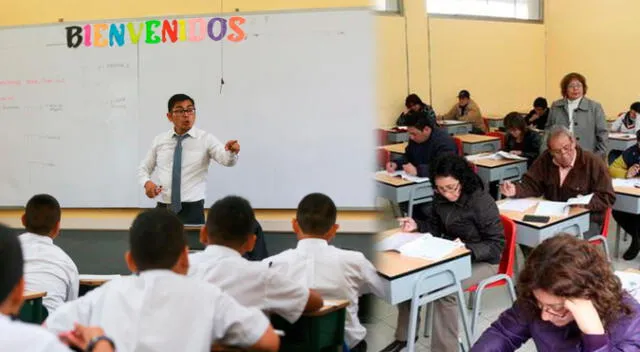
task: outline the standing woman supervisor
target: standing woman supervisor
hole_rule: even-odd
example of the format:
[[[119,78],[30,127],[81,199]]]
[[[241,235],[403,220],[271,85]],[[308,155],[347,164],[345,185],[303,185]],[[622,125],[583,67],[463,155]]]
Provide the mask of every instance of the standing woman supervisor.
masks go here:
[[[206,188],[206,176],[211,159],[224,166],[232,166],[236,164],[240,147],[238,140],[229,140],[223,145],[214,135],[194,127],[196,111],[194,100],[185,94],[177,94],[169,98],[167,118],[174,125],[171,130],[160,134],[154,138],[151,148],[142,162],[138,170],[139,183],[144,186],[146,195],[151,199],[161,195],[156,207],[167,207],[178,216],[184,224],[204,224],[204,200]],[[158,182],[154,182],[150,177],[155,170]]]
[[[554,102],[551,107],[545,129],[548,130],[555,125],[561,125],[566,127],[574,134],[579,145],[583,149],[596,154],[600,156],[604,159],[607,149],[608,137],[608,133],[603,109],[600,103],[585,97],[588,87],[584,76],[578,73],[573,72],[564,76],[560,84],[563,98]],[[542,144],[542,148],[546,148],[546,137]]]

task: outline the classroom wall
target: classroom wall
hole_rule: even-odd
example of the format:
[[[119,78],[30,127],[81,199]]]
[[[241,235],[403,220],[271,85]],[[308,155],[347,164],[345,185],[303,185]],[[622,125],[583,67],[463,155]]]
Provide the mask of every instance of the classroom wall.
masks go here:
[[[488,21],[468,19],[456,19],[427,16],[424,0],[404,0],[404,10],[402,15],[391,18],[387,15],[381,15],[378,39],[378,49],[382,56],[379,66],[379,85],[378,124],[383,127],[393,125],[397,116],[403,108],[404,99],[408,93],[416,93],[433,106],[438,114],[444,114],[456,101],[456,94],[461,89],[468,88],[486,116],[503,115],[513,110],[528,111],[534,98],[545,93],[545,29],[543,24],[535,23]],[[405,54],[401,55],[403,43],[406,43]]]
[[[460,89],[468,88],[486,116],[504,115],[510,111],[528,111],[535,97],[544,95],[550,102],[560,98],[559,82],[566,73],[576,71],[586,76],[589,87],[588,96],[600,102],[608,116],[627,110],[631,102],[640,101],[640,71],[636,70],[640,49],[637,45],[640,31],[635,14],[640,13],[640,0],[544,0],[544,23],[422,16],[426,11],[420,7],[424,0],[404,0],[405,10],[403,16],[407,21],[406,31],[399,30],[395,38],[390,34],[380,37],[379,44],[389,48],[396,42],[407,41],[409,54],[401,57],[393,56],[384,63],[400,77],[404,67],[409,78],[405,88],[399,83],[384,90],[384,109],[379,112],[379,126],[392,125],[399,112],[403,109],[404,96],[413,91],[432,104],[439,115],[445,112],[456,102],[456,94]],[[427,53],[427,57],[416,55],[416,52]],[[426,42],[429,48],[423,48]]]
[[[402,105],[406,96],[406,92],[408,88],[407,47],[405,40],[401,40],[405,35],[405,17],[398,15],[376,15],[377,44],[376,48],[377,86],[376,106],[378,126],[385,126],[393,124],[400,111],[398,107],[399,102]]]
[[[479,105],[484,116],[503,116],[512,111],[528,111],[535,97],[545,94],[545,84],[544,25],[535,23],[473,20],[468,19],[430,18],[428,25],[430,36],[432,104],[437,114],[445,114],[457,100],[457,93],[462,89],[469,90],[472,98]]]
[[[135,1],[125,0],[98,1],[62,0],[51,1],[31,0],[10,1],[9,5],[4,5],[0,14],[0,26],[8,26],[49,23],[57,22],[61,18],[67,21],[144,17],[166,15],[213,14],[221,12],[221,2],[223,5],[222,12],[241,11],[245,12],[258,11],[275,11],[299,9],[333,8],[344,7],[362,7],[370,5],[370,0],[270,0],[194,0],[172,1],[139,0]]]
[[[587,95],[602,104],[607,117],[627,110],[632,102],[640,100],[640,72],[637,67],[640,57],[638,15],[640,11],[640,0],[546,0],[545,5],[545,25],[547,29],[547,81],[546,88],[548,98],[555,99],[560,97],[559,82],[566,73],[574,71],[585,75],[589,89]]]

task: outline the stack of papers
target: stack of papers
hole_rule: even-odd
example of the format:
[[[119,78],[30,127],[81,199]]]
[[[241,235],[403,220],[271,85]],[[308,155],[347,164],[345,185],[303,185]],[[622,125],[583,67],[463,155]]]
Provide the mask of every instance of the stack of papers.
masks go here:
[[[450,254],[456,249],[464,247],[464,243],[456,242],[433,236],[428,233],[424,234],[416,233],[404,233],[400,232],[388,237],[376,245],[376,250],[383,251],[394,250],[406,256],[422,258],[434,261],[440,260]]]
[[[384,170],[383,171],[379,171],[375,174],[381,174],[393,177],[400,177],[405,180],[417,183],[420,183],[429,181],[429,177],[421,177],[409,175],[404,171],[401,170],[390,173]]]
[[[630,293],[634,298],[640,302],[640,273],[637,273],[625,271],[615,271],[615,273],[621,281],[623,289]]]
[[[487,154],[473,155],[466,156],[467,160],[472,161],[480,160],[484,159],[501,160],[507,159],[512,160],[527,160],[526,158],[503,151],[499,151],[499,152]]]
[[[640,187],[640,179],[636,178],[626,179],[613,178],[612,183],[613,187]]]
[[[538,200],[534,199],[522,198],[524,199],[510,199],[502,202],[498,204],[499,210],[504,211],[512,211],[523,212],[525,211],[539,202]]]
[[[578,196],[570,199],[566,202],[544,201],[539,202],[534,215],[553,216],[567,216],[569,212],[571,205],[581,205],[585,206],[589,204],[593,196],[593,192],[591,194],[582,196]]]

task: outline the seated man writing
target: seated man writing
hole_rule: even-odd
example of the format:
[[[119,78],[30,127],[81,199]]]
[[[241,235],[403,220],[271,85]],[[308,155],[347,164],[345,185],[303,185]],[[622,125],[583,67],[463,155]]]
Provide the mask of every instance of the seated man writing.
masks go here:
[[[500,188],[502,194],[508,197],[521,198],[543,196],[546,200],[555,201],[565,201],[573,197],[594,193],[593,197],[587,207],[591,212],[590,229],[584,234],[584,238],[589,238],[600,233],[603,225],[605,211],[615,202],[615,196],[608,170],[603,160],[598,156],[581,148],[577,145],[576,140],[572,133],[564,126],[555,126],[548,131],[547,148],[532,165],[519,183],[505,182]]]

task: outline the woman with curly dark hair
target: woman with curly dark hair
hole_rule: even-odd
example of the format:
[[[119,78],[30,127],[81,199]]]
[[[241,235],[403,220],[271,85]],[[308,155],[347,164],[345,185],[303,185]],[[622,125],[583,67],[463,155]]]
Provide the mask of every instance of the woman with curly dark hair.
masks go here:
[[[430,170],[430,178],[436,191],[429,220],[424,222],[411,219],[401,219],[404,232],[418,231],[424,233],[428,232],[435,236],[463,243],[471,251],[472,275],[461,282],[462,288],[465,289],[496,273],[504,245],[504,231],[495,202],[485,189],[482,181],[474,172],[465,158],[455,155],[445,155],[437,158]],[[434,301],[434,320],[431,347],[431,351],[458,351],[458,317],[457,300],[454,294]],[[399,304],[395,341],[381,351],[388,352],[401,351],[407,345],[410,302]]]
[[[625,351],[640,351],[640,304],[622,290],[621,284],[604,255],[593,245],[567,234],[561,234],[546,240],[531,252],[519,277],[517,286],[518,298],[513,307],[504,312],[483,334],[473,347],[472,352],[490,351],[495,352],[515,351],[531,337],[539,351],[582,351],[586,352]]]

